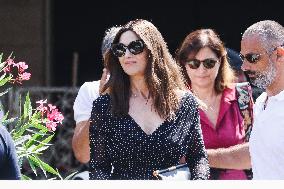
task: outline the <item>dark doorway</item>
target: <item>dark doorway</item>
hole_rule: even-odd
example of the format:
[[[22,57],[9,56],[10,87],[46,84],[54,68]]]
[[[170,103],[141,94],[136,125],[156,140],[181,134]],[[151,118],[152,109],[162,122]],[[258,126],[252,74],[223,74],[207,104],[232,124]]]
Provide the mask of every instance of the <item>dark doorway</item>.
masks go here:
[[[54,41],[53,52],[53,85],[58,86],[72,86],[72,68],[73,52],[79,53],[78,78],[77,86],[81,85],[86,81],[96,80],[99,79],[102,71],[102,59],[100,47],[104,32],[108,28],[114,25],[120,25],[137,18],[141,18],[149,20],[159,29],[167,42],[170,50],[173,55],[180,43],[187,34],[192,31],[199,28],[213,28],[220,34],[221,38],[227,46],[239,51],[240,45],[241,34],[247,27],[255,22],[266,19],[271,19],[277,21],[283,25],[284,21],[282,7],[270,1],[218,1],[220,2],[206,0],[200,1],[195,0],[191,1],[156,1],[152,0],[134,1],[127,0],[121,1],[53,1],[53,37]]]

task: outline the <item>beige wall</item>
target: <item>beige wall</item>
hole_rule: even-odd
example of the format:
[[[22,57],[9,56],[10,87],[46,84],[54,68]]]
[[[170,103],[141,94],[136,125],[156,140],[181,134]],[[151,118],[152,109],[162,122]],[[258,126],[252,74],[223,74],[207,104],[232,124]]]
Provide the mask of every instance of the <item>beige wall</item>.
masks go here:
[[[31,81],[25,82],[25,86],[42,86],[46,85],[47,81],[46,66],[47,59],[46,58],[46,42],[45,44],[46,34],[46,16],[45,12],[46,6],[46,0],[0,0],[0,52],[4,52],[5,58],[13,51],[15,56],[15,61],[25,61],[29,66],[29,70],[32,74]]]

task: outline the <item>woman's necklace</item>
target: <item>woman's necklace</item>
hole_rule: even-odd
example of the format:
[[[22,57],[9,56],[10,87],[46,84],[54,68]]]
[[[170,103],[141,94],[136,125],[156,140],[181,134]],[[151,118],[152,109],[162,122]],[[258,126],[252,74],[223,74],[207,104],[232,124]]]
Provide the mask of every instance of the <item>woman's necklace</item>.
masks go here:
[[[140,93],[141,95],[146,102],[145,104],[147,105],[149,101],[150,97],[150,93],[148,93],[148,96],[144,95],[141,91]],[[132,96],[135,98],[137,98],[139,95],[136,93],[132,92]]]

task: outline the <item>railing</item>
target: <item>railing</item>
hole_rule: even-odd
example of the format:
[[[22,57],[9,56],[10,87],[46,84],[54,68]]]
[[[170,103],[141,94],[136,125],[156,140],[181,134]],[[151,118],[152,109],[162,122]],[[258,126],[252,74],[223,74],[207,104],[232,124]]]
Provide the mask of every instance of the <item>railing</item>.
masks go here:
[[[19,88],[11,90],[8,95],[8,104],[9,110],[12,115],[17,115],[19,110],[19,104],[20,98],[24,98],[25,95],[28,91],[34,108],[35,106],[35,102],[41,99],[47,99],[49,103],[51,103],[57,106],[64,116],[64,120],[62,126],[57,127],[56,133],[54,139],[51,143],[55,144],[48,149],[48,151],[42,157],[43,160],[59,170],[59,171],[62,176],[66,176],[76,171],[79,171],[83,169],[84,165],[79,163],[75,158],[72,149],[71,143],[74,130],[75,126],[75,122],[73,118],[73,104],[75,99],[78,92],[78,88],[58,87],[29,87],[25,88]],[[24,173],[32,177],[33,179],[34,174],[26,168],[25,164],[24,162],[23,169]],[[44,174],[40,174],[36,179],[46,179]]]

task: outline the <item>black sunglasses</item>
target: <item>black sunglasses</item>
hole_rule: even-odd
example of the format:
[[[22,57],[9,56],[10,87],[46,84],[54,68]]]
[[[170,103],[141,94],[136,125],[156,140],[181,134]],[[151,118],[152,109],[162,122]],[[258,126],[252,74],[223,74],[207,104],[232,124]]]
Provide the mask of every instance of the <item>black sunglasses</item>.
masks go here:
[[[253,64],[256,64],[260,59],[262,54],[254,53],[250,53],[243,55],[240,53],[240,55],[239,55],[243,62],[246,58],[247,61]],[[271,53],[275,51],[278,47],[283,47],[284,45],[284,44],[281,45],[274,48],[270,51],[268,52],[271,52],[267,54],[271,55]]]
[[[185,63],[187,66],[188,64],[191,69],[195,69],[199,68],[200,64],[203,63],[203,65],[206,69],[210,69],[213,68],[218,61],[218,60],[213,59],[211,58],[207,58],[209,59],[205,59],[201,61],[202,60],[193,59],[185,61]]]
[[[128,46],[125,45],[121,43],[113,44],[111,47],[111,49],[113,53],[116,57],[120,57],[124,56],[127,49],[134,55],[136,55],[143,52],[145,46],[143,40],[140,39],[130,42]]]
[[[253,64],[256,64],[260,59],[262,54],[253,53],[249,53],[244,55],[241,54],[239,55],[243,62],[246,58],[247,61]]]

